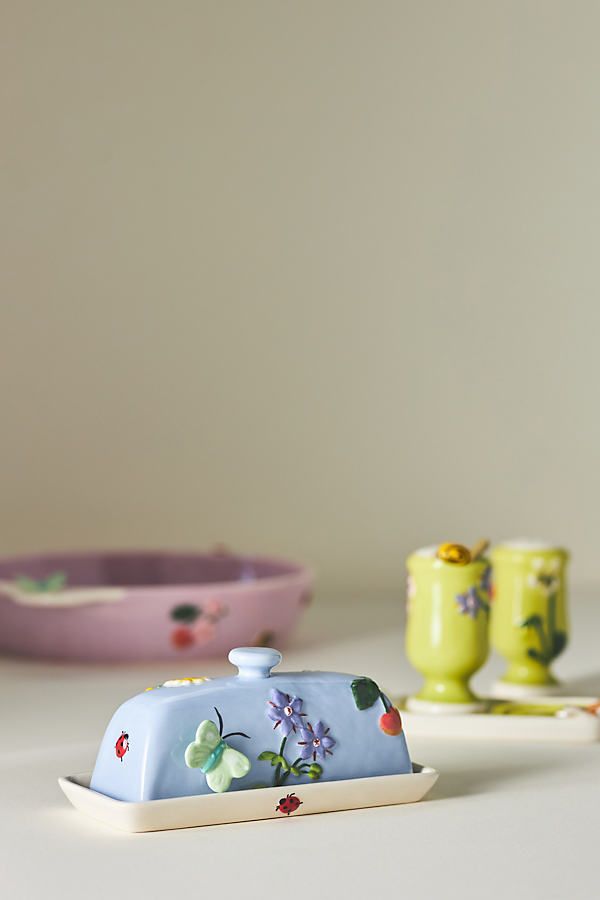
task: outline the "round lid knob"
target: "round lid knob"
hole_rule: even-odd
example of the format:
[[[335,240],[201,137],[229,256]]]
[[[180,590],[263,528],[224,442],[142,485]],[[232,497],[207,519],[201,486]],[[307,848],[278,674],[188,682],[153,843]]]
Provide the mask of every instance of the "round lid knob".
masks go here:
[[[282,656],[280,652],[271,648],[249,647],[240,647],[231,650],[228,657],[229,661],[238,668],[238,677],[246,679],[252,679],[269,678],[272,669],[281,662]]]

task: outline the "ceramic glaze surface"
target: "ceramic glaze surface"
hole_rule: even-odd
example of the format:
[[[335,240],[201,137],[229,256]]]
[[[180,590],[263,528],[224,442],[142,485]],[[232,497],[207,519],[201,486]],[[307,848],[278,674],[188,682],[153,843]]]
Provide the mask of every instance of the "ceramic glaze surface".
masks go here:
[[[504,682],[531,688],[551,686],[557,683],[550,666],[565,648],[568,638],[567,596],[566,573],[569,556],[566,550],[532,542],[519,541],[497,546],[492,553],[494,592],[491,621],[491,640],[494,647],[508,662],[508,668],[503,678]]]
[[[282,798],[294,792],[301,799],[302,784],[411,772],[411,762],[398,713],[373,682],[356,676],[326,672],[268,673],[280,655],[274,650],[253,648],[255,655],[251,661],[254,677],[249,677],[241,662],[239,675],[198,683],[184,682],[175,687],[157,686],[125,702],[113,716],[102,741],[91,782],[92,789],[114,798],[129,801],[144,801],[213,793],[201,766],[190,767],[200,723],[211,721],[219,728],[226,746],[246,756],[251,765],[247,774],[232,781],[229,791],[279,786]],[[219,748],[205,769],[219,764],[225,750]],[[123,735],[127,735],[127,752],[119,756],[116,747],[123,748]],[[262,676],[256,674],[262,652]]]
[[[433,548],[426,548],[411,555],[406,562],[409,574],[408,588],[406,644],[407,655],[412,665],[424,675],[425,680],[417,698],[430,703],[467,704],[477,699],[469,687],[469,679],[484,663],[488,654],[489,562],[484,558],[461,565],[444,561],[435,557]]]
[[[0,559],[0,651],[59,659],[97,660],[188,659],[225,654],[233,646],[244,643],[283,645],[310,600],[313,574],[303,566],[282,560],[237,556],[222,550],[209,554],[147,551],[143,552],[70,553]]]

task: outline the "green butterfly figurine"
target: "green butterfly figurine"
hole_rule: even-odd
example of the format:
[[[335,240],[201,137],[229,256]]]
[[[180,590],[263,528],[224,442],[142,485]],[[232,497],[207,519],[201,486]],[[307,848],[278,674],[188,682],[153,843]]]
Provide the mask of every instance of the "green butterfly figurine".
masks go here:
[[[195,740],[187,746],[185,753],[185,761],[187,766],[191,768],[199,768],[205,774],[208,787],[214,792],[220,793],[225,792],[229,789],[233,778],[242,778],[250,771],[251,765],[250,760],[242,753],[230,747],[224,740],[229,737],[237,735],[250,739],[247,734],[240,732],[229,733],[223,736],[223,721],[219,711],[215,708],[219,722],[219,727],[211,720],[203,720],[198,727]]]

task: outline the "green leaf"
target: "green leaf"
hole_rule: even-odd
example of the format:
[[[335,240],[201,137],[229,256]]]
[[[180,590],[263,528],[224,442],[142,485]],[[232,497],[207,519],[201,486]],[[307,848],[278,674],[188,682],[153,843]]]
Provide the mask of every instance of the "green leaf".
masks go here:
[[[369,678],[362,677],[352,681],[351,688],[356,706],[360,710],[364,710],[370,708],[380,697],[380,690],[377,684]]]
[[[521,622],[520,627],[524,628],[528,627],[537,628],[541,627],[543,625],[543,621],[541,617],[537,614],[532,614],[526,618]]]
[[[23,591],[33,593],[39,590],[38,582],[32,579],[27,576],[17,576],[14,580],[16,585]]]
[[[271,765],[274,767],[278,765],[281,766],[284,771],[287,771],[289,767],[285,759],[282,755],[277,754],[273,754],[271,761]]]
[[[258,760],[263,761],[267,760],[271,760],[277,755],[273,752],[271,751],[262,751],[257,758]]]
[[[292,766],[290,770],[293,775],[297,777],[301,775],[300,769],[296,766]]]
[[[67,579],[65,572],[57,571],[48,576],[45,581],[45,591],[60,591],[65,585]]]
[[[559,655],[565,647],[567,642],[567,634],[561,631],[556,631],[553,636],[552,646],[553,654],[553,658]]]
[[[170,612],[170,618],[181,623],[192,624],[197,619],[200,614],[200,610],[197,606],[190,604],[182,604],[173,608]]]
[[[527,648],[527,654],[530,658],[542,663],[546,663],[546,659],[544,655],[539,651],[533,648]]]

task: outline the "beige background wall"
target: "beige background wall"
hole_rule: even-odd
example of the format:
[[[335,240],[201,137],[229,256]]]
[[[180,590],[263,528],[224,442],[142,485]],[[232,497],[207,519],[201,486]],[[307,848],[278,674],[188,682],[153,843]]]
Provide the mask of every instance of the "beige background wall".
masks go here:
[[[576,581],[597,579],[600,430],[598,405],[600,313],[600,4],[593,2],[180,2],[0,0],[2,136],[0,542],[3,552],[46,548],[141,545],[204,546],[220,539],[236,547],[303,557],[319,566],[323,591],[401,590],[403,556],[414,546],[440,539],[533,535],[571,544]]]

